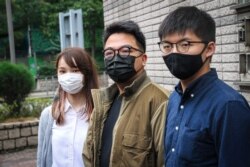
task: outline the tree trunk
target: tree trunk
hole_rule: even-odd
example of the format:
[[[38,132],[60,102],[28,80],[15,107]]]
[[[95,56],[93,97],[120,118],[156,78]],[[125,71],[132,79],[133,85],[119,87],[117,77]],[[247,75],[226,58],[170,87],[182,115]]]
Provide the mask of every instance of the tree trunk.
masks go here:
[[[95,28],[92,28],[91,31],[92,32],[91,35],[92,33],[91,38],[92,36],[91,45],[92,45],[91,48],[91,54],[94,59],[95,57],[96,43],[96,33]]]

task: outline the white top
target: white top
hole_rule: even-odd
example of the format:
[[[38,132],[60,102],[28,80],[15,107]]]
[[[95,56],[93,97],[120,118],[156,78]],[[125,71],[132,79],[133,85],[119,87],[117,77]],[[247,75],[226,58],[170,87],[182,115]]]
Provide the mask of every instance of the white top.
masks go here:
[[[65,109],[65,121],[63,125],[56,125],[56,122],[54,121],[52,129],[52,152],[53,162],[52,167],[84,167],[84,165],[82,157],[82,152],[84,143],[86,139],[88,126],[89,124],[87,120],[87,116],[82,114],[74,109],[73,108],[67,99],[66,98]]]

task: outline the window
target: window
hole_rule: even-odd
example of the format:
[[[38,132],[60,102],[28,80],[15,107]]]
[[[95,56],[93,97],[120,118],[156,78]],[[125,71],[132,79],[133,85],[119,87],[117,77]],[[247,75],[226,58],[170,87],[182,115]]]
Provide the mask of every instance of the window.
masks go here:
[[[238,32],[238,36],[239,42],[244,42],[245,44],[245,46],[250,46],[250,0],[238,0],[238,3],[235,5],[231,7],[231,9],[236,10],[237,14],[238,24],[239,27]]]
[[[250,0],[238,0],[238,4],[243,4],[249,2],[250,2]]]
[[[250,54],[240,54],[240,74],[250,74]]]
[[[250,74],[250,54],[249,54],[245,56],[247,57],[247,62],[246,64],[247,66],[247,73]]]
[[[239,42],[244,42],[245,46],[250,46],[250,19],[242,19],[244,20],[240,20],[239,23],[238,36]]]
[[[250,0],[238,0],[236,4],[237,5],[231,6],[231,9],[236,11],[237,15],[238,35],[238,45],[242,45],[239,43],[244,43],[245,47],[245,51],[242,51],[239,55],[239,65],[240,81],[238,82],[234,82],[234,84],[239,85],[241,90],[250,90],[250,56],[249,49],[248,49],[250,46]]]
[[[235,5],[231,7],[231,9],[235,9],[240,16],[241,18],[241,14],[245,15],[249,15],[250,11],[250,0],[238,0],[238,3]]]

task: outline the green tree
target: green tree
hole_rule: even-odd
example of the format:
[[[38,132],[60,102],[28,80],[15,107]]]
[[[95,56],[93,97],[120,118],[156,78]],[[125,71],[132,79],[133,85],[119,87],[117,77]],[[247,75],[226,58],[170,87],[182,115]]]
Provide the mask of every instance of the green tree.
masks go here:
[[[28,25],[32,29],[40,30],[48,39],[54,41],[58,41],[58,36],[54,35],[59,32],[59,17],[58,19],[59,12],[66,12],[70,9],[82,9],[83,13],[84,34],[87,39],[85,38],[86,43],[90,43],[90,47],[93,55],[95,55],[96,47],[101,45],[100,41],[101,37],[99,34],[100,30],[103,30],[104,25],[103,20],[103,11],[102,0],[80,0],[76,1],[68,0],[12,0],[12,6],[13,20],[15,39],[15,44],[23,44],[23,39],[27,37]],[[0,47],[4,48],[4,50],[8,50],[8,43],[6,39],[8,37],[7,28],[7,23],[5,5],[5,1],[0,1],[0,8],[5,10],[0,10]]]
[[[20,50],[19,48],[24,46],[24,40],[27,36],[28,26],[35,27],[39,27],[40,17],[41,19],[40,5],[40,1],[36,0],[12,0],[12,10],[13,20],[14,36],[15,40],[16,50]],[[1,22],[0,31],[0,43],[3,45],[0,45],[0,50],[7,52],[6,55],[8,55],[8,51],[9,45],[8,41],[7,20],[5,4],[5,1],[0,1],[0,8],[4,10],[0,10],[0,18]]]

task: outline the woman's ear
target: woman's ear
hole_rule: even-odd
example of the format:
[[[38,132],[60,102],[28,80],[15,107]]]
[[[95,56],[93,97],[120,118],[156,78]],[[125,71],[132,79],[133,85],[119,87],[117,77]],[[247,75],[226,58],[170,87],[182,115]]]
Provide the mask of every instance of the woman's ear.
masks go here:
[[[205,54],[206,58],[212,57],[212,56],[215,52],[216,45],[215,47],[215,42],[212,41],[207,44],[207,48]]]

